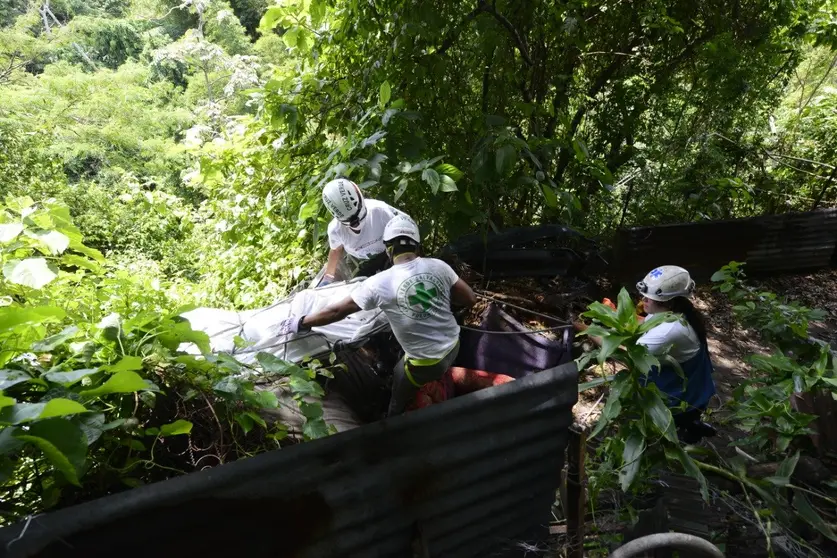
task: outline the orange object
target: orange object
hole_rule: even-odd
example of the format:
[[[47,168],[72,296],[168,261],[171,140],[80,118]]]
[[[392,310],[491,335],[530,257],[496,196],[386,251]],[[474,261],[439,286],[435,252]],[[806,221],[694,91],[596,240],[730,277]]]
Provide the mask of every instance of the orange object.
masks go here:
[[[514,381],[513,377],[501,374],[497,374],[479,370],[468,369],[460,367],[451,367],[440,380],[428,382],[421,387],[412,401],[408,406],[406,410],[414,410],[424,408],[436,403],[440,403],[454,396],[462,395],[494,386]]]
[[[614,310],[618,309],[617,308],[615,304],[608,298],[604,298],[602,302],[605,305],[609,307]]]
[[[457,395],[462,395],[490,387],[514,381],[513,377],[506,375],[492,373],[480,370],[476,370],[459,367],[452,367],[448,372],[452,377],[455,393]]]

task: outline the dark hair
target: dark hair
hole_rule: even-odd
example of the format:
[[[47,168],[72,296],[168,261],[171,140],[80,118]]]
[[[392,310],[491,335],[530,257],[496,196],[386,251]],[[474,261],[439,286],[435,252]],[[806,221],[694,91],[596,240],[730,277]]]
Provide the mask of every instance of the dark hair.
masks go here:
[[[695,308],[691,301],[687,298],[679,296],[667,302],[663,303],[669,310],[675,313],[683,314],[689,324],[695,331],[701,343],[706,345],[707,341],[707,334],[704,317],[699,310]]]
[[[413,240],[406,237],[398,237],[386,244],[391,250],[391,257],[393,258],[406,253],[412,253],[419,254],[420,245],[414,242]]]

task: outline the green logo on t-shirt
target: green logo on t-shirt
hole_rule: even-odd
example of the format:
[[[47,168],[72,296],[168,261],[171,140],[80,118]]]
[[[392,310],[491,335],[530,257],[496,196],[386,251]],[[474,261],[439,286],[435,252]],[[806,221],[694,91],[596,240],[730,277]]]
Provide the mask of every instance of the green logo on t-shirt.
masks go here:
[[[430,308],[432,299],[437,296],[437,290],[433,287],[426,289],[424,283],[417,283],[415,286],[415,295],[408,295],[408,300],[411,306],[421,305],[426,311]]]
[[[405,315],[417,320],[422,320],[428,317],[434,301],[439,295],[443,288],[440,278],[428,273],[422,273],[413,276],[402,282],[397,291],[397,301],[400,311]]]

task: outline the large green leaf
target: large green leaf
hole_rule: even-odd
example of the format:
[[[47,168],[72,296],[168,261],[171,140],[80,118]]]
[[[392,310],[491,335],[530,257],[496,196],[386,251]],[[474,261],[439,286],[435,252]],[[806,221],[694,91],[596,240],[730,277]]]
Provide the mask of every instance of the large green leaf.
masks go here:
[[[51,371],[44,374],[43,378],[50,382],[51,382],[67,386],[74,384],[83,378],[100,372],[100,369],[96,368],[92,368],[90,369],[79,369],[65,372],[59,371]]]
[[[384,81],[380,86],[379,93],[379,102],[381,106],[385,106],[389,101],[391,97],[391,87],[388,81]]]
[[[14,454],[24,445],[23,441],[18,439],[14,434],[25,432],[21,427],[0,427],[0,455],[4,456]]]
[[[798,515],[822,534],[829,539],[833,541],[837,541],[837,537],[832,529],[814,509],[809,502],[804,494],[798,491],[794,491],[793,502],[793,506],[797,511]]]
[[[587,311],[582,314],[582,316],[597,320],[605,326],[616,329],[620,329],[620,325],[617,316],[616,311],[611,308],[610,307],[599,302],[592,302],[589,306]]]
[[[502,176],[506,175],[512,168],[517,157],[517,152],[513,145],[507,144],[497,149],[495,155],[495,169],[498,174]]]
[[[35,289],[40,289],[48,284],[57,278],[57,273],[47,262],[44,258],[28,258],[21,261],[14,261],[4,266],[3,271],[4,277],[12,283]]]
[[[105,383],[98,387],[90,390],[82,391],[80,395],[88,397],[98,397],[109,394],[118,393],[130,393],[147,389],[150,387],[145,380],[135,372],[126,370],[118,372],[109,378]]]
[[[15,404],[16,400],[14,398],[4,395],[1,390],[0,393],[0,410],[4,407],[10,406]]]
[[[105,430],[105,417],[104,413],[86,413],[81,415],[77,415],[71,418],[71,422],[79,427],[85,435],[88,446],[96,442]]]
[[[18,223],[11,223],[7,224],[0,224],[0,243],[8,243],[15,239],[24,229],[23,225]]]
[[[454,181],[460,180],[464,176],[463,172],[453,165],[445,163],[437,166],[435,170],[441,175],[447,175]]]
[[[23,402],[8,406],[4,406],[0,411],[0,424],[12,425],[26,422],[30,422],[37,419],[40,415],[45,407],[45,403],[27,403]]]
[[[637,322],[634,304],[628,292],[625,288],[622,288],[618,294],[617,303],[617,320],[624,326],[630,326],[629,328],[632,332],[636,327]]]
[[[104,370],[114,373],[125,371],[133,371],[142,370],[143,366],[143,357],[130,355],[129,356],[125,356],[113,365],[108,365],[103,367]]]
[[[24,308],[8,306],[6,307],[0,307],[0,331],[13,328],[20,325],[37,325],[48,322],[62,320],[65,316],[65,312],[60,308],[49,306],[25,307]]]
[[[59,259],[60,263],[64,265],[86,269],[95,273],[98,274],[102,273],[102,266],[98,263],[91,259],[73,254],[65,254]]]
[[[297,47],[300,33],[302,28],[298,27],[293,27],[289,29],[282,35],[282,39],[288,48],[293,48]]]
[[[677,320],[675,315],[669,312],[663,312],[665,313],[654,314],[651,318],[644,320],[637,330],[638,333],[643,334],[649,331],[655,327],[665,322]]]
[[[2,369],[0,372],[0,390],[4,390],[12,386],[28,381],[32,379],[30,375],[24,371],[7,369]]]
[[[541,184],[540,187],[544,196],[544,200],[547,206],[554,209],[558,208],[558,199],[557,195],[555,191],[550,185],[546,184]]]
[[[84,255],[98,263],[104,263],[105,259],[103,255],[98,250],[88,247],[84,245],[80,242],[74,241],[71,238],[70,247],[71,249]]]
[[[279,406],[279,402],[276,394],[270,391],[256,391],[255,400],[258,407],[265,409],[274,409]]]
[[[409,184],[409,180],[406,178],[402,178],[397,185],[396,191],[394,195],[394,201],[396,202],[402,197],[406,190]]]
[[[20,424],[33,421],[42,418],[47,418],[70,415],[87,412],[87,408],[75,401],[63,398],[54,398],[47,402],[33,403],[18,403],[0,408],[0,423],[7,424]]]
[[[256,355],[256,359],[263,368],[265,372],[282,376],[296,374],[301,372],[301,368],[297,365],[279,358],[269,353],[264,352],[260,352]]]
[[[623,491],[627,491],[633,483],[635,478],[641,467],[641,458],[646,446],[645,440],[639,433],[632,433],[625,441],[622,459],[622,466],[619,472],[620,483]]]
[[[601,416],[590,435],[591,439],[596,436],[615,418],[619,415],[622,407],[621,402],[621,398],[629,393],[631,389],[630,378],[629,374],[623,372],[618,374],[616,378],[610,386],[610,392]]]
[[[177,350],[182,343],[193,343],[199,348],[202,353],[206,354],[211,352],[208,335],[201,331],[194,331],[188,321],[183,321],[175,323],[168,328],[159,333],[158,340],[165,346],[171,350]]]
[[[290,390],[296,395],[313,395],[322,397],[324,394],[322,387],[317,382],[304,379],[298,376],[291,376],[290,381]]]
[[[672,443],[679,443],[677,437],[676,430],[671,412],[657,393],[651,389],[646,389],[644,397],[642,399],[642,405],[645,412],[661,434]]]
[[[638,344],[628,347],[628,355],[634,367],[647,375],[651,371],[653,367],[659,367],[659,360],[653,355],[649,353],[647,348],[643,345]]]
[[[786,457],[782,462],[777,470],[776,474],[774,476],[766,478],[766,480],[778,486],[786,486],[790,483],[790,479],[795,469],[801,454],[798,450],[794,455]]]
[[[78,426],[67,420],[60,418],[55,418],[47,420],[40,421],[30,426],[26,432],[18,431],[15,435],[19,440],[30,443],[39,448],[57,470],[61,472],[68,481],[76,486],[80,486],[79,478],[83,469],[87,453],[87,441],[85,435]]]
[[[236,421],[241,427],[245,435],[249,433],[252,429],[254,425],[254,421],[250,413],[237,413],[234,417]]]
[[[611,334],[602,335],[602,345],[598,353],[598,362],[603,365],[607,358],[611,356],[625,340],[629,338],[628,336],[623,336]]]
[[[48,352],[52,351],[77,335],[79,331],[78,326],[68,326],[60,332],[54,335],[48,337],[40,341],[33,343],[32,350],[36,352]]]
[[[58,417],[88,412],[84,406],[77,402],[69,399],[59,398],[55,398],[47,401],[39,417],[43,419],[46,418]]]
[[[440,190],[443,192],[454,192],[459,190],[453,178],[447,175],[440,175]]]
[[[328,436],[329,432],[328,427],[323,418],[323,412],[321,404],[317,403],[310,403],[303,401],[299,401],[299,407],[306,420],[303,426],[303,435],[308,439],[316,439]]]
[[[262,17],[259,24],[259,31],[265,35],[271,32],[278,24],[280,20],[285,16],[286,8],[282,6],[273,6],[268,8]]]
[[[60,255],[70,246],[70,239],[64,234],[60,232],[54,230],[34,234],[35,238],[46,246],[50,255]]]
[[[160,427],[160,437],[188,434],[191,432],[193,425],[191,422],[180,419],[172,423],[164,425]]]
[[[433,168],[427,168],[422,171],[422,178],[431,188],[431,190],[434,195],[438,192],[440,185],[440,176]]]

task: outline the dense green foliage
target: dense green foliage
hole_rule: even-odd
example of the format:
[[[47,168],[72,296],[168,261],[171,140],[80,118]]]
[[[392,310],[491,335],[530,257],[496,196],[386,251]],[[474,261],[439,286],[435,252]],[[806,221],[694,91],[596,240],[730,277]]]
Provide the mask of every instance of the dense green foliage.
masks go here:
[[[817,455],[811,441],[813,421],[819,417],[799,411],[798,407],[805,397],[820,396],[830,400],[837,392],[837,359],[827,344],[808,337],[808,321],[821,319],[825,313],[788,302],[771,292],[760,292],[745,283],[742,264],[733,261],[714,275],[718,290],[729,295],[737,319],[744,328],[753,328],[774,351],[773,355],[750,355],[752,372],[734,391],[729,413],[720,412],[724,424],[745,434],[731,443],[721,437],[699,448],[680,444],[672,415],[656,385],[644,381],[653,366],[677,362],[665,355],[651,356],[645,347],[636,343],[641,334],[664,321],[678,319],[669,313],[657,314],[644,323],[639,321],[627,290],[620,291],[616,310],[595,301],[583,315],[594,322],[583,334],[601,337],[602,345],[581,357],[580,366],[595,358],[601,366],[608,360],[615,362],[620,370],[613,376],[600,378],[579,386],[579,391],[607,383],[610,390],[600,418],[590,437],[605,433],[596,444],[596,454],[587,468],[593,506],[603,491],[618,489],[634,494],[647,492],[663,470],[675,469],[695,478],[705,499],[710,499],[710,475],[731,480],[753,515],[750,521],[762,530],[769,556],[775,556],[770,539],[784,535],[814,556],[828,555],[817,544],[837,540],[832,525],[835,500],[830,493],[804,486],[794,477],[801,455]],[[754,462],[778,464],[772,475],[754,479],[746,466]],[[821,541],[799,537],[798,524],[806,523],[823,537]],[[633,502],[629,497],[624,505],[634,518]],[[713,499],[730,498],[715,491]]]
[[[348,175],[370,195],[395,204],[416,218],[431,251],[462,234],[523,224],[561,222],[604,238],[619,226],[759,214],[833,205],[837,199],[837,101],[835,4],[829,0],[721,2],[622,0],[423,2],[392,0],[185,0],[7,0],[0,3],[0,296],[1,383],[0,440],[7,519],[184,470],[175,455],[194,446],[159,443],[186,430],[185,419],[218,425],[213,439],[200,441],[224,461],[279,443],[282,425],[264,424],[256,411],[276,404],[246,381],[225,382],[241,365],[224,356],[204,360],[179,352],[180,341],[206,342],[175,318],[186,305],[203,304],[240,308],[268,304],[315,273],[322,264],[327,216],[319,197],[325,181]],[[262,359],[261,368],[288,381],[306,417],[308,438],[327,434],[319,406],[299,400],[302,394],[318,396],[318,363],[304,369]],[[646,423],[665,438],[664,424]],[[614,441],[616,454],[631,448]]]
[[[750,215],[827,205],[836,201],[834,104],[833,5],[817,0],[795,3],[756,2],[728,9],[727,4],[587,2],[446,4],[297,0],[270,7],[266,0],[117,0],[94,2],[9,2],[2,15],[0,66],[3,187],[7,193],[64,199],[89,243],[110,255],[153,258],[166,274],[198,282],[197,294],[214,303],[242,306],[269,302],[319,267],[326,217],[317,196],[323,183],[336,175],[348,175],[371,194],[403,207],[419,221],[432,249],[465,232],[536,222],[562,222],[601,236],[622,225]]]

